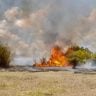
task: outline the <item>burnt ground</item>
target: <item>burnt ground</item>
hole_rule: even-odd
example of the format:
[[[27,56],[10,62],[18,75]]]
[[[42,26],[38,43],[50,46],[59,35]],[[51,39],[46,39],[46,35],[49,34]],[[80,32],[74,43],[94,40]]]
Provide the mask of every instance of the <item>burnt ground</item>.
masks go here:
[[[0,72],[6,72],[4,71],[15,72],[42,72],[55,71],[53,72],[58,71],[56,72],[61,71],[66,71],[74,73],[78,73],[87,74],[96,74],[96,68],[93,69],[81,68],[72,69],[71,67],[65,67],[67,68],[63,67],[38,67],[26,66],[22,66],[19,65],[15,66],[11,66],[8,68],[0,68]]]

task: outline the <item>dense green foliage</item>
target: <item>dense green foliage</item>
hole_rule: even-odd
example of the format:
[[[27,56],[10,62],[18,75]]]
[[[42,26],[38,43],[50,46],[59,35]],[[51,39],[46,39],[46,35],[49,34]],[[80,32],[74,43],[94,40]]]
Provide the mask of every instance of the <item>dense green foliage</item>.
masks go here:
[[[0,44],[0,67],[8,68],[10,63],[11,58],[11,54],[10,49],[6,46],[2,44]]]
[[[93,59],[96,59],[96,54],[95,52],[92,56]]]
[[[73,46],[69,48],[68,49],[66,53],[66,55],[69,59],[69,62],[72,64],[76,63],[74,64],[76,65],[80,63],[81,64],[85,63],[88,59],[92,59],[95,58],[96,54],[95,56],[88,48],[85,48],[77,46]]]

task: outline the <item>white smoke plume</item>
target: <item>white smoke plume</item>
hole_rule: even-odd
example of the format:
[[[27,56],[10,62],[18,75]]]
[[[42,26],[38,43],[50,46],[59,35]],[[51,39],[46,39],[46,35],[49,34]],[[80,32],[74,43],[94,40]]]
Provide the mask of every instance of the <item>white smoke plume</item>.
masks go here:
[[[32,26],[32,21],[27,17],[28,18],[24,18],[16,21],[15,24],[20,27],[23,28],[28,28]]]
[[[12,7],[12,8],[7,10],[5,13],[5,18],[10,21],[11,21],[15,20],[23,14],[21,10],[17,7]]]
[[[81,19],[81,21],[77,24],[79,25],[75,26],[75,30],[74,30],[76,34],[75,33],[76,37],[74,38],[74,42],[76,42],[76,43],[81,45],[87,47],[93,51],[96,52],[95,47],[96,49],[96,43],[95,45],[96,37],[95,39],[96,33],[96,9],[93,9],[89,14],[87,17],[83,17],[83,19]]]
[[[49,51],[56,43],[64,48],[72,44],[77,44],[82,46],[87,47],[93,51],[96,52],[96,43],[95,45],[96,37],[95,39],[96,33],[96,9],[94,8],[89,8],[82,0],[82,2],[78,0],[78,3],[77,0],[75,5],[75,1],[71,0],[68,0],[68,2],[65,0],[19,0],[19,1],[14,3],[17,3],[5,9],[3,13],[3,18],[4,19],[0,20],[0,40],[7,43],[15,50],[16,54],[22,55],[25,56],[33,56],[33,58],[47,57],[51,51]],[[79,5],[79,3],[82,5],[77,6],[77,2]],[[84,8],[86,9],[82,9],[82,7]]]

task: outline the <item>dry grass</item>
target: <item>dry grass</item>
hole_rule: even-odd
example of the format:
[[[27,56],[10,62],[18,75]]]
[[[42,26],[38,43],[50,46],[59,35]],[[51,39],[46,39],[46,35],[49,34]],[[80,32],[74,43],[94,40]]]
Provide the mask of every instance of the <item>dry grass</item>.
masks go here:
[[[75,74],[68,72],[40,72],[36,73],[22,72],[0,72],[0,96],[96,96],[96,74],[92,75],[76,74]]]

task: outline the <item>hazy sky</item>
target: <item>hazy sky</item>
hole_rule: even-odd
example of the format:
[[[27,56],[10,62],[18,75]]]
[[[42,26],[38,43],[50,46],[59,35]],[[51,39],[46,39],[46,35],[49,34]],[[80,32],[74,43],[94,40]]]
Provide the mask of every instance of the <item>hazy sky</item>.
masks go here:
[[[34,58],[36,57],[38,58],[44,56],[48,56],[50,48],[56,44],[57,44],[63,47],[64,48],[69,45],[74,44],[78,44],[78,45],[90,48],[92,51],[96,51],[96,42],[95,44],[96,38],[96,0],[0,0],[0,40],[1,42],[9,44],[12,48],[16,54],[21,55],[33,56]]]

